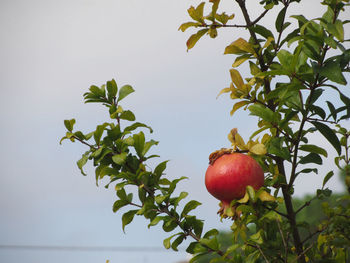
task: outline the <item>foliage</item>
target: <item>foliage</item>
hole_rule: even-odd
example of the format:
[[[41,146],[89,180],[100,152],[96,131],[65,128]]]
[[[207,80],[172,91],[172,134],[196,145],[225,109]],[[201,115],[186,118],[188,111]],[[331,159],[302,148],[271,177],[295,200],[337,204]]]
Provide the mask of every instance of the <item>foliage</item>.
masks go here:
[[[160,162],[153,170],[145,163],[158,155],[149,155],[149,150],[159,142],[147,139],[143,129],[153,130],[148,126],[137,121],[133,112],[124,109],[119,103],[135,90],[128,84],[119,88],[113,79],[100,87],[92,85],[84,97],[86,103],[100,103],[107,107],[112,121],[98,125],[94,131],[86,134],[80,131],[73,131],[75,119],[64,121],[68,133],[61,140],[79,141],[89,147],[77,164],[84,176],[83,166],[90,160],[94,163],[96,182],[107,177],[116,190],[117,199],[113,206],[114,213],[123,207],[130,209],[122,215],[122,228],[131,223],[135,216],[142,216],[149,221],[148,228],[162,222],[163,231],[172,233],[163,243],[166,248],[176,250],[185,239],[192,238],[193,242],[189,244],[186,251],[194,255],[192,262],[199,262],[200,258],[209,254],[213,255],[210,262],[346,262],[350,257],[350,197],[345,193],[336,204],[325,201],[321,204],[325,217],[311,224],[300,215],[311,203],[331,196],[332,191],[325,186],[339,168],[346,185],[350,191],[350,131],[344,127],[344,122],[350,118],[350,98],[346,96],[346,75],[350,70],[350,50],[346,46],[344,27],[350,20],[341,20],[341,14],[349,5],[349,0],[325,0],[320,3],[326,7],[325,13],[320,17],[309,19],[299,14],[289,14],[289,6],[299,4],[300,0],[263,0],[259,3],[264,9],[257,18],[252,20],[245,0],[235,0],[244,18],[243,24],[230,24],[235,18],[234,14],[218,13],[220,0],[210,0],[209,13],[205,15],[207,3],[202,1],[197,7],[189,7],[188,13],[192,20],[181,25],[179,29],[185,31],[191,28],[197,30],[187,41],[188,50],[194,47],[203,36],[217,37],[219,29],[244,28],[249,32],[250,39],[237,38],[226,47],[224,53],[235,57],[230,73],[232,81],[229,87],[222,90],[219,95],[228,93],[234,102],[231,115],[241,108],[258,118],[258,127],[246,144],[235,128],[230,132],[229,139],[232,144],[232,150],[252,155],[263,167],[265,174],[265,184],[263,189],[256,192],[250,186],[245,197],[232,203],[232,243],[224,247],[218,241],[219,231],[214,229],[202,234],[204,221],[190,213],[201,204],[195,200],[188,201],[182,206],[178,205],[189,193],[175,194],[175,187],[185,176],[171,181],[164,176],[167,161]],[[293,203],[294,186],[297,179],[308,173],[319,174],[319,169],[328,153],[324,145],[315,145],[309,142],[311,136],[323,136],[336,151],[335,166],[327,173],[319,175],[324,177],[323,183],[312,198],[303,205]],[[268,28],[261,24],[262,19],[276,9],[278,13],[273,28]],[[237,68],[244,63],[249,65],[251,76],[243,78]],[[129,188],[133,186],[137,191],[137,198]]]

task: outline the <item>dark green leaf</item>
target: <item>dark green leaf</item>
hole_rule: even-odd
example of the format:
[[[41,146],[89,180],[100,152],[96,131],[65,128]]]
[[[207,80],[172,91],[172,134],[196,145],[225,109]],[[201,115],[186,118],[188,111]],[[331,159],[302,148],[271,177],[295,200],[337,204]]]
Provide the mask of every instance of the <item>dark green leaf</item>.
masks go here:
[[[131,223],[134,217],[138,210],[131,210],[123,214],[122,219],[122,228],[125,233],[125,226]]]
[[[273,35],[271,31],[263,26],[256,24],[258,25],[255,25],[252,29],[254,32],[262,36],[267,39],[270,37],[273,37]]]
[[[330,171],[325,177],[323,181],[322,188],[324,188],[324,187],[329,180],[331,179],[334,174],[334,171]]]
[[[130,94],[134,92],[134,89],[129,85],[124,85],[119,91],[118,102],[120,101]]]
[[[186,235],[182,234],[180,235],[175,239],[171,245],[171,247],[174,251],[178,251],[178,246],[182,243],[185,238],[185,236]]]
[[[318,146],[314,145],[303,145],[299,147],[299,149],[305,151],[313,153],[320,154],[326,157],[328,156],[327,151],[324,149]]]
[[[332,116],[334,120],[335,122],[337,118],[337,113],[335,108],[333,104],[331,102],[327,101],[326,102],[330,111],[330,116],[328,117]]]
[[[115,213],[121,208],[129,204],[129,202],[125,200],[118,200],[114,203],[113,208],[113,212]]]
[[[276,20],[275,25],[277,32],[281,32],[282,30],[284,21],[287,8],[288,7],[284,7],[279,13]]]
[[[120,188],[120,189],[116,191],[117,196],[121,199],[119,200],[127,200],[127,196],[126,192],[124,188]]]
[[[268,145],[268,153],[275,155],[284,159],[285,160],[289,161],[291,160],[291,156],[289,150],[285,147],[283,147],[283,138],[272,138]]]
[[[165,232],[169,232],[174,230],[178,225],[175,218],[171,218],[169,219],[165,219],[162,227]]]
[[[341,152],[341,145],[339,140],[334,131],[326,125],[322,123],[314,121],[312,123],[319,132],[331,143],[338,153],[340,156]]]
[[[313,153],[311,153],[307,155],[303,157],[302,156],[299,162],[299,164],[305,164],[314,163],[320,165],[322,165],[322,159],[319,154]]]
[[[201,205],[201,203],[195,200],[192,200],[186,204],[181,214],[181,217],[183,217],[188,214],[191,210],[195,209],[197,206]]]
[[[299,174],[308,173],[314,172],[314,173],[318,174],[318,169],[314,168],[307,168],[305,169],[304,169],[298,172],[297,175]]]

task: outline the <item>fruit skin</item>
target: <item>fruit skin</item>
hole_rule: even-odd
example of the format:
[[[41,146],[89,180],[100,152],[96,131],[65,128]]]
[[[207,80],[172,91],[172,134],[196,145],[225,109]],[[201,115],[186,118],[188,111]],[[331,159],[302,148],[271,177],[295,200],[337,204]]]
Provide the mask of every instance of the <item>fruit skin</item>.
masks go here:
[[[250,156],[239,153],[232,153],[230,154],[224,154],[215,160],[207,169],[205,176],[205,184],[209,193],[222,202],[225,207],[229,205],[232,200],[244,198],[247,186],[250,185],[256,190],[263,186],[264,182],[264,173],[262,167]]]

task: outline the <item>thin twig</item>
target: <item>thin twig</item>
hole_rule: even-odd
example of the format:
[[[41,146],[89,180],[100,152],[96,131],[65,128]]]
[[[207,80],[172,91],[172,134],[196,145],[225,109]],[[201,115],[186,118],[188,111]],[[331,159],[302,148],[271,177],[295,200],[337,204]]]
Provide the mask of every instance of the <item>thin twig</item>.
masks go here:
[[[305,257],[305,253],[313,247],[314,243],[312,243],[308,248],[304,249],[302,253],[299,255],[298,256],[292,263],[294,263],[298,261],[301,257]]]
[[[284,237],[283,232],[281,228],[281,226],[279,220],[276,220],[279,231],[281,235],[282,240],[285,250],[285,258],[284,262],[287,263],[288,247]]]

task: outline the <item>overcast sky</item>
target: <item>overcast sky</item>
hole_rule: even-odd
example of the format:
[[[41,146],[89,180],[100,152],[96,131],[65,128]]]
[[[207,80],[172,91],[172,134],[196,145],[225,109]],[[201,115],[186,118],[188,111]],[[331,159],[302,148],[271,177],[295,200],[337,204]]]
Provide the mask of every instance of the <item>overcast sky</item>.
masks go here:
[[[106,190],[103,186],[96,188],[93,168],[87,168],[89,175],[82,177],[75,164],[86,147],[66,142],[61,147],[58,142],[65,132],[63,119],[77,118],[77,128],[89,132],[109,117],[100,105],[83,105],[82,94],[93,84],[100,86],[114,77],[119,85],[130,84],[137,90],[124,101],[124,107],[134,111],[138,120],[155,128],[151,138],[161,141],[155,152],[161,155],[162,160],[170,159],[167,175],[171,177],[189,176],[189,180],[179,185],[180,189],[190,192],[190,198],[204,202],[197,212],[198,217],[206,220],[206,228],[216,228],[229,230],[230,222],[220,223],[216,214],[218,202],[206,192],[203,181],[209,154],[220,147],[229,147],[227,135],[231,128],[237,127],[245,139],[255,129],[256,119],[249,117],[246,112],[239,112],[233,118],[229,114],[232,104],[227,95],[216,99],[218,92],[229,84],[230,80],[228,73],[234,58],[230,56],[223,56],[224,47],[237,38],[246,36],[246,32],[228,30],[219,34],[217,40],[205,39],[187,53],[185,43],[190,34],[177,31],[180,24],[189,20],[186,10],[190,5],[196,5],[200,1],[176,0],[60,0],[0,0],[0,84],[1,88],[0,105],[1,137],[0,160],[1,169],[0,200],[0,245],[97,246],[119,246],[162,247],[162,240],[170,235],[156,227],[150,230],[146,228],[147,222],[141,217],[126,228],[126,235],[121,231],[121,214],[112,213],[112,205],[116,198],[112,189]],[[65,262],[98,263],[109,259],[111,263],[122,262],[165,262],[176,262],[186,257],[185,253],[159,252],[85,252],[14,250],[0,249],[0,261],[8,263]],[[323,178],[322,173],[306,177],[302,184],[297,180],[296,192],[299,196],[314,192],[321,184]],[[305,5],[296,9],[309,17],[318,16],[321,9],[315,5],[318,1],[307,0]],[[335,177],[329,185],[338,192],[343,190]],[[228,12],[236,9],[228,0],[222,3]],[[313,138],[319,143],[328,143],[320,138]],[[325,162],[327,169],[332,165],[332,160]],[[237,24],[241,17],[237,14]]]

